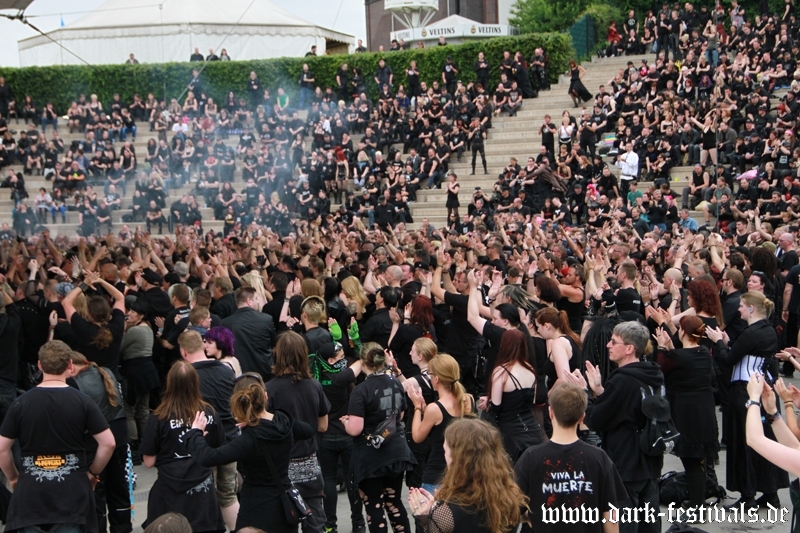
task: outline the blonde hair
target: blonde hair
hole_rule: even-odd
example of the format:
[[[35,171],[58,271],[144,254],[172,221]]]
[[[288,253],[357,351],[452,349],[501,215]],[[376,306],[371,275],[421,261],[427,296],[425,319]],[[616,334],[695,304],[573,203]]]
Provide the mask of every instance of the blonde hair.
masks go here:
[[[421,337],[414,341],[413,346],[415,346],[418,354],[428,363],[432,361],[437,355],[438,350],[436,344],[430,339],[426,337]]]
[[[260,298],[262,302],[267,302],[268,300],[266,289],[265,290],[263,279],[259,273],[255,271],[251,271],[241,277],[243,285],[254,289],[256,293],[257,298]]]
[[[762,313],[768,318],[772,315],[774,308],[774,303],[766,297],[763,293],[756,291],[749,291],[741,296],[741,300],[745,302],[748,306],[752,306]]]
[[[349,276],[341,281],[341,288],[349,300],[357,304],[356,313],[356,319],[361,321],[365,308],[369,303],[359,279],[354,276]]]
[[[464,387],[460,382],[460,368],[457,361],[451,356],[447,354],[438,354],[428,362],[428,370],[431,375],[436,376],[442,385],[454,395],[458,409],[458,417],[462,417],[471,413],[471,403],[470,398]]]

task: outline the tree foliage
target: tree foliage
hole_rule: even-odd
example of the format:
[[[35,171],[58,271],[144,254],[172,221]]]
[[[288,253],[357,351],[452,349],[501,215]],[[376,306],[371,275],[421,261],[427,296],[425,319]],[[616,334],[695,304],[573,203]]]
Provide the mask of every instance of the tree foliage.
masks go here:
[[[588,4],[588,0],[517,0],[512,7],[509,22],[518,28],[523,33],[550,31],[563,31],[567,29],[578,19],[580,14]]]
[[[395,72],[395,86],[406,81],[402,72],[411,60],[416,60],[423,82],[441,81],[441,68],[449,54],[459,69],[459,78],[465,82],[476,79],[472,66],[481,50],[491,65],[490,84],[499,82],[499,63],[504,50],[519,51],[528,59],[537,47],[542,47],[549,56],[551,81],[557,81],[558,73],[563,72],[574,52],[569,35],[557,33],[539,33],[513,37],[492,39],[457,45],[393,52],[245,61],[209,62],[201,75],[203,86],[209,96],[223,104],[229,91],[241,94],[245,92],[250,71],[256,71],[263,87],[271,89],[274,95],[276,87],[284,87],[291,97],[297,93],[302,64],[307,62],[320,87],[334,86],[337,69],[344,63],[362,69],[370,94],[376,97],[377,91],[373,79],[378,61],[382,56]],[[63,113],[80,94],[96,94],[102,102],[110,101],[114,93],[119,93],[123,102],[130,102],[135,93],[144,98],[149,93],[168,101],[181,95],[192,76],[192,70],[204,65],[186,63],[124,65],[27,67],[23,68],[0,68],[0,75],[4,77],[19,102],[28,94],[40,108],[46,102],[52,102],[59,113]]]

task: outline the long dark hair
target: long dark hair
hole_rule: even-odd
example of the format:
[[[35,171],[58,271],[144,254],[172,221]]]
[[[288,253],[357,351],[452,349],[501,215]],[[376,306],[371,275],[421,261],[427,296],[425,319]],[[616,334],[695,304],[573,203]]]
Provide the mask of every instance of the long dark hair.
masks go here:
[[[109,328],[107,327],[111,311],[110,305],[106,299],[100,296],[92,296],[87,303],[88,314],[92,321],[100,328],[95,336],[90,343],[93,346],[102,350],[107,348],[113,343],[113,335]]]
[[[516,363],[520,364],[535,374],[535,370],[531,365],[528,358],[528,344],[527,339],[524,333],[518,329],[509,329],[503,333],[501,342],[495,362],[495,368]]]
[[[167,375],[166,385],[161,404],[156,409],[154,413],[159,420],[176,419],[182,419],[184,424],[190,424],[198,411],[206,411],[213,408],[203,400],[200,390],[199,376],[193,366],[185,361],[177,361],[172,366]]]

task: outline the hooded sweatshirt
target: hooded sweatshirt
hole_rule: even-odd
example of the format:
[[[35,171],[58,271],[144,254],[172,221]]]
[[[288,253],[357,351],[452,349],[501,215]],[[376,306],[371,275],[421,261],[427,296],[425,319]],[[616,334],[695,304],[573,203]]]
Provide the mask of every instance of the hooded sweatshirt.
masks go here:
[[[641,409],[641,386],[638,380],[652,387],[656,394],[664,383],[664,377],[658,365],[648,361],[640,361],[626,365],[611,372],[605,384],[603,395],[589,400],[584,424],[601,434],[603,441],[602,446],[617,468],[623,481],[628,482],[650,479],[658,480],[663,463],[663,457],[652,457],[644,455],[640,450],[637,430],[644,427],[646,419]]]

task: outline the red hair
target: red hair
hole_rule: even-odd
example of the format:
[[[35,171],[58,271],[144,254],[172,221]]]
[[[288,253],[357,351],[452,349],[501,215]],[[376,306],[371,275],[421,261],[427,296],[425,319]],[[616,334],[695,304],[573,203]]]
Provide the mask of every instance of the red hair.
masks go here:
[[[710,283],[701,279],[696,279],[687,284],[688,295],[691,296],[694,307],[697,314],[704,313],[715,316],[718,324],[718,328],[724,328],[723,315],[719,295],[716,288]]]
[[[419,325],[427,333],[434,321],[433,317],[432,306],[431,299],[423,295],[417,295],[412,300],[412,307],[410,321],[413,324]]]
[[[514,328],[506,331],[502,334],[501,342],[495,362],[494,369],[504,365],[512,365],[517,362],[535,374],[535,369],[530,365],[528,357],[528,342],[525,333],[518,329]]]

